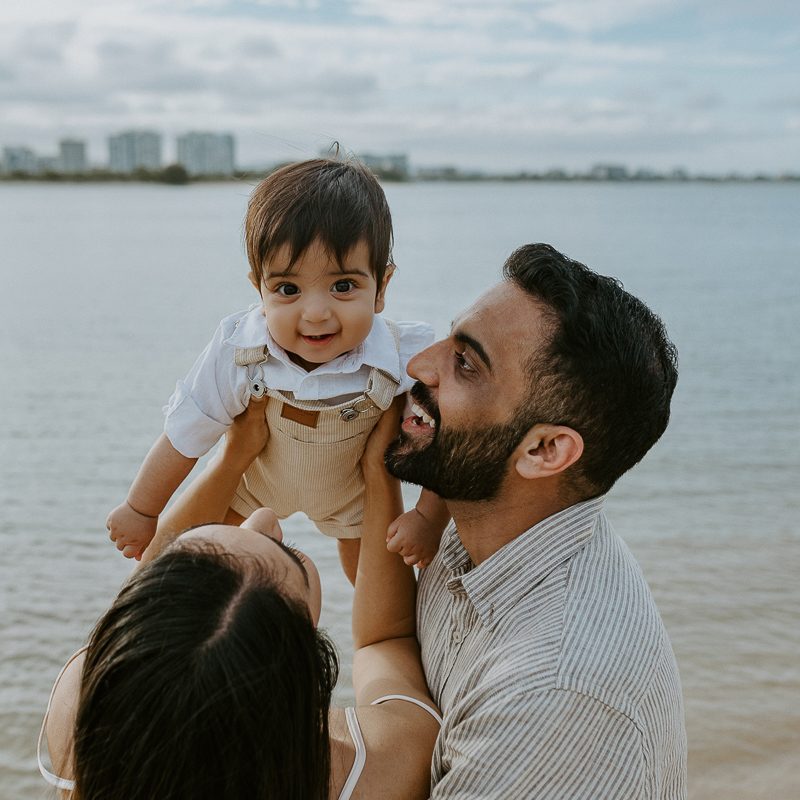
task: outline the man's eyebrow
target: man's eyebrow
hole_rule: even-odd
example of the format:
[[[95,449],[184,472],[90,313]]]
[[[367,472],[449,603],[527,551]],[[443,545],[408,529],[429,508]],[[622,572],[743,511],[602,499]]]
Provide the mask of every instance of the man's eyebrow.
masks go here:
[[[309,587],[308,575],[302,561],[294,551],[282,542],[267,536],[267,538],[279,547],[298,567],[303,577],[306,587]]]
[[[458,342],[472,349],[480,358],[491,373],[492,370],[491,361],[483,346],[474,338],[460,331],[455,331],[450,335]]]

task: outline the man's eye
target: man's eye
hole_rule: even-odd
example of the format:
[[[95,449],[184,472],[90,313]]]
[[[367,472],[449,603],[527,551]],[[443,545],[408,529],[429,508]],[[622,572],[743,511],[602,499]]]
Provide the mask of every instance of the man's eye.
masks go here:
[[[461,371],[466,372],[474,372],[475,370],[466,358],[463,352],[454,351],[454,355],[457,366]]]
[[[334,293],[346,293],[352,290],[355,286],[354,281],[347,279],[343,279],[335,282],[333,285],[332,289]]]
[[[288,297],[293,296],[299,293],[299,289],[296,285],[288,283],[284,283],[277,286],[275,290],[278,294]]]

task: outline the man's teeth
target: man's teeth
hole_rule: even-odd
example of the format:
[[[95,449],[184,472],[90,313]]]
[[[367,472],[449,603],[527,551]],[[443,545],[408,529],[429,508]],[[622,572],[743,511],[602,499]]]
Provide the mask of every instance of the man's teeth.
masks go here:
[[[435,420],[431,417],[421,408],[417,404],[412,404],[411,408],[413,413],[420,418],[428,425],[432,428],[435,428],[436,426]]]

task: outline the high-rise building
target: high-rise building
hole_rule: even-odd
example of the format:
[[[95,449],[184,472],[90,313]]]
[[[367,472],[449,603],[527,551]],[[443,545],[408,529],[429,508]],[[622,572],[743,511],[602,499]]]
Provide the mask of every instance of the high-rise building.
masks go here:
[[[223,134],[204,132],[189,132],[177,138],[177,160],[187,171],[191,175],[231,175],[234,171],[234,137],[230,134]]]
[[[66,139],[59,141],[59,165],[62,172],[68,174],[79,174],[87,172],[86,142],[81,140]]]
[[[139,169],[156,170],[161,168],[161,135],[151,131],[126,131],[108,138],[109,152],[109,168],[111,172],[127,174]]]
[[[30,174],[36,174],[40,171],[37,157],[34,151],[25,147],[4,147],[2,163],[4,172],[9,174],[13,173]]]

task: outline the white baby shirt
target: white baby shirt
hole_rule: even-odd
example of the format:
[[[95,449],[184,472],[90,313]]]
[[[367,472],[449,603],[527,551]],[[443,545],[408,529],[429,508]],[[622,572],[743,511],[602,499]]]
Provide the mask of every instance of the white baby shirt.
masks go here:
[[[221,321],[212,339],[200,355],[184,380],[180,381],[164,409],[165,419],[164,431],[175,449],[186,457],[197,458],[208,452],[247,405],[250,398],[250,381],[246,368],[235,365],[234,354],[237,348],[266,347],[267,361],[262,365],[266,384],[269,388],[292,393],[297,400],[323,400],[365,392],[371,368],[376,367],[399,381],[397,395],[408,391],[414,382],[406,373],[407,363],[414,355],[432,344],[434,337],[433,327],[423,322],[397,322],[398,344],[384,319],[376,314],[370,334],[359,346],[309,372],[292,362],[286,352],[271,338],[260,304],[247,310],[232,314]]]

